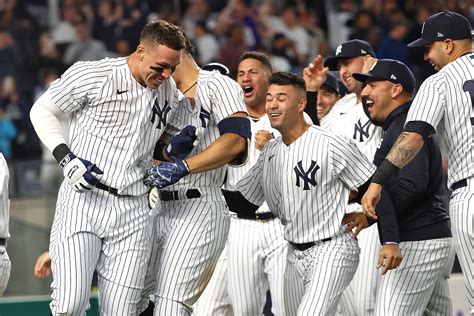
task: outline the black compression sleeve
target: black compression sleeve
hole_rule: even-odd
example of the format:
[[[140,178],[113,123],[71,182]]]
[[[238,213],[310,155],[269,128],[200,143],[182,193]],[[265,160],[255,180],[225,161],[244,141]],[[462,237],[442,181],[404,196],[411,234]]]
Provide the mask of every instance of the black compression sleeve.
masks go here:
[[[73,152],[71,152],[71,151],[66,144],[61,144],[54,148],[52,154],[59,164],[65,156]]]
[[[383,185],[387,180],[398,172],[400,168],[399,168],[389,161],[389,160],[385,159],[384,160],[378,168],[372,178],[372,182],[375,183]]]

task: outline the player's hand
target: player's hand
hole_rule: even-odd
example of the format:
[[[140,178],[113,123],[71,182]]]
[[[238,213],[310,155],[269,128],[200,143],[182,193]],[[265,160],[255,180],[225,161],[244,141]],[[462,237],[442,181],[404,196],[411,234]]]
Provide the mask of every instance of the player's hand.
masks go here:
[[[352,238],[355,239],[362,229],[364,229],[368,227],[368,223],[367,218],[365,214],[361,212],[351,212],[353,213],[349,213],[345,214],[342,220],[342,224],[347,225],[346,230],[346,232],[349,232],[356,228],[352,235]]]
[[[159,198],[159,192],[158,188],[154,187],[153,187],[150,191],[148,195],[148,199],[150,208],[151,209],[155,208],[157,202]]]
[[[174,161],[178,158],[183,159],[188,155],[198,143],[200,134],[196,132],[196,127],[189,125],[182,129],[178,134],[173,137],[168,145],[165,150],[166,155]]]
[[[99,181],[96,176],[104,173],[94,164],[84,159],[78,157],[71,153],[70,153],[61,160],[60,165],[63,169],[63,173],[66,180],[69,185],[77,192],[82,193],[91,190]]]
[[[381,247],[378,258],[377,267],[378,270],[381,266],[383,269],[381,275],[385,275],[388,270],[396,269],[400,264],[402,260],[402,256],[398,244],[386,244]]]
[[[155,186],[160,189],[173,184],[177,182],[182,178],[190,173],[189,167],[188,167],[186,162],[177,158],[175,162],[160,162],[158,165],[151,168],[147,171],[143,183],[148,187]]]
[[[255,146],[258,150],[262,150],[267,143],[273,138],[273,135],[269,132],[265,130],[259,130],[255,135]]]
[[[303,78],[306,84],[306,90],[314,92],[318,91],[327,78],[327,74],[330,68],[326,67],[323,67],[323,57],[320,55],[318,55],[313,62],[303,69]]]
[[[375,183],[371,183],[368,188],[361,201],[362,208],[365,215],[372,219],[377,220],[378,217],[377,217],[375,208],[381,197],[382,186],[379,184]]]
[[[377,60],[377,59],[369,55],[366,55],[364,58],[364,64],[361,72],[364,73],[368,73],[375,64],[376,64]]]
[[[50,275],[51,271],[51,259],[48,251],[46,251],[40,255],[37,260],[34,269],[34,275],[41,280]]]

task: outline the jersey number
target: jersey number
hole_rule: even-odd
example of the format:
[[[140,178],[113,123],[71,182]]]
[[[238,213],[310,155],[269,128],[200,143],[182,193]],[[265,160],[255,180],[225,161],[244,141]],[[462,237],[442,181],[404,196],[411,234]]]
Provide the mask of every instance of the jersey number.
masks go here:
[[[468,92],[471,100],[472,107],[474,108],[474,80],[467,80],[463,85],[463,91]],[[474,125],[474,119],[472,116],[471,119],[471,124]]]

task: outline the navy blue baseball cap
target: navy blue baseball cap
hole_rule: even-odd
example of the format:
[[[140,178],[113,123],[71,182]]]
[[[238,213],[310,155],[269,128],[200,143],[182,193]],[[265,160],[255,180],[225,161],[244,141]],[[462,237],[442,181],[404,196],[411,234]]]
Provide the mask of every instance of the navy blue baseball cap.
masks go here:
[[[327,74],[327,78],[326,79],[322,85],[326,86],[333,90],[336,94],[337,95],[339,95],[339,88],[338,84],[337,79],[334,75],[328,72]]]
[[[386,80],[398,84],[402,85],[405,91],[413,93],[415,88],[415,78],[411,70],[403,63],[399,61],[390,59],[379,59],[375,64],[369,71],[368,73],[353,73],[352,76],[357,80],[365,83],[369,78],[373,78],[376,80]]]
[[[325,67],[329,67],[332,71],[333,70],[337,69],[337,60],[345,58],[351,58],[361,56],[370,55],[375,58],[375,54],[373,49],[369,43],[363,40],[355,39],[356,40],[351,40],[344,43],[338,46],[335,53],[335,56],[330,57],[325,60],[324,65]]]
[[[471,25],[468,19],[462,15],[451,11],[443,11],[430,16],[424,23],[422,28],[421,37],[418,39],[408,44],[408,47],[418,47],[427,45],[437,41],[442,41],[446,39],[458,40],[471,38]]]

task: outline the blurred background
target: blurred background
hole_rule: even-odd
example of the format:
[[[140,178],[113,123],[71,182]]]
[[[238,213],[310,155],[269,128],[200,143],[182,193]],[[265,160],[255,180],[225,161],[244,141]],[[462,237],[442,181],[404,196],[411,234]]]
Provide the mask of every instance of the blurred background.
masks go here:
[[[220,62],[228,66],[234,79],[239,56],[247,50],[258,50],[269,54],[275,70],[299,72],[318,54],[325,56],[331,55],[339,44],[349,39],[363,39],[371,44],[379,58],[391,58],[400,60],[408,64],[416,75],[419,84],[434,71],[423,59],[423,49],[407,49],[406,44],[419,36],[423,22],[432,13],[447,9],[463,14],[474,24],[474,0],[415,1],[377,0],[314,0],[310,1],[260,0],[167,0],[0,0],[0,150],[9,162],[11,178],[11,214],[8,252],[12,261],[12,272],[5,296],[34,295],[49,295],[51,278],[41,281],[33,277],[33,268],[37,257],[48,248],[50,230],[58,187],[63,178],[62,173],[48,151],[44,150],[31,125],[29,111],[33,103],[68,66],[79,60],[96,60],[108,56],[112,57],[129,55],[137,45],[140,31],[148,20],[164,19],[182,26],[197,47],[197,60],[201,65],[211,62]]]

